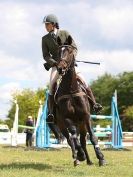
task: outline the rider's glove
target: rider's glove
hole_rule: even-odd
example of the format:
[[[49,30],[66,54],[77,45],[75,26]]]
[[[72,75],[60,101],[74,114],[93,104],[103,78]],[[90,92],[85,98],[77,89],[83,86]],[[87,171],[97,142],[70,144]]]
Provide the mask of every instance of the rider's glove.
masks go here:
[[[49,59],[49,61],[48,62],[43,64],[45,69],[48,71],[51,67],[57,66],[57,62],[53,59]]]
[[[45,63],[43,64],[45,69],[46,69],[48,72],[51,67],[48,63],[47,63]]]

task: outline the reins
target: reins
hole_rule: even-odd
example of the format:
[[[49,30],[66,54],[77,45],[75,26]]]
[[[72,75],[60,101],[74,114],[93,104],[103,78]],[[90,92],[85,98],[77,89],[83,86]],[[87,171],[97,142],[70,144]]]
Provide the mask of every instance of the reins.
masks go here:
[[[69,45],[62,45],[58,48],[61,50],[60,57],[61,55],[60,59],[61,58],[60,62],[62,61],[66,62],[67,66],[65,69],[64,73],[63,74],[59,74],[59,77],[57,81],[57,85],[54,96],[55,103],[58,104],[59,101],[65,98],[71,98],[73,97],[85,95],[85,93],[81,91],[79,92],[77,91],[79,90],[77,90],[72,93],[64,95],[57,97],[56,96],[58,95],[58,91],[60,87],[61,81],[62,83],[63,78],[66,74],[68,71],[75,72],[73,71],[74,69],[74,65],[75,65],[73,60],[74,58],[66,58],[68,57],[73,57],[73,56],[73,53],[69,53],[74,51],[73,50],[71,51],[69,51],[70,49],[70,48],[73,49],[73,47]],[[68,50],[68,56],[69,54],[72,55],[72,56],[70,56],[64,57],[66,56],[62,54],[64,54],[65,47],[68,47],[69,49],[65,49],[67,50]],[[69,59],[71,60],[69,64]],[[68,59],[68,61],[66,60]]]

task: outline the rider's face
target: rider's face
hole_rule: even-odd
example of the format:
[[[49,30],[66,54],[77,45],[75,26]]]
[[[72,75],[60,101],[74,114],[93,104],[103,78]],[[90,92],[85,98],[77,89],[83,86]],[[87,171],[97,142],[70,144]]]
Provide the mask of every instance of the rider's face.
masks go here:
[[[45,23],[45,27],[48,32],[55,30],[54,29],[54,25],[51,23]]]

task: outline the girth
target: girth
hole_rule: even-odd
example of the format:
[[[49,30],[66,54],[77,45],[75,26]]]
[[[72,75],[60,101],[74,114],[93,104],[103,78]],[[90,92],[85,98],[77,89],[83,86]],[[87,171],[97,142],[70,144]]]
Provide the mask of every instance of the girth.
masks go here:
[[[73,97],[78,97],[86,95],[83,91],[82,91],[75,93],[71,94],[63,95],[57,98],[57,105],[58,103],[58,102],[62,100],[63,99],[67,98],[71,99]]]

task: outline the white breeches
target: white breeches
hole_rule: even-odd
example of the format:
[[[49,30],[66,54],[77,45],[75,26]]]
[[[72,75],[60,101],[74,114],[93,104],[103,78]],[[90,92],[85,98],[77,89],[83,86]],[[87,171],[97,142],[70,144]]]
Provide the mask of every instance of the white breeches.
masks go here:
[[[54,85],[59,77],[59,75],[57,71],[57,68],[56,67],[52,67],[51,70],[50,78],[49,89],[49,94],[52,95],[54,94],[54,90],[53,89]]]

